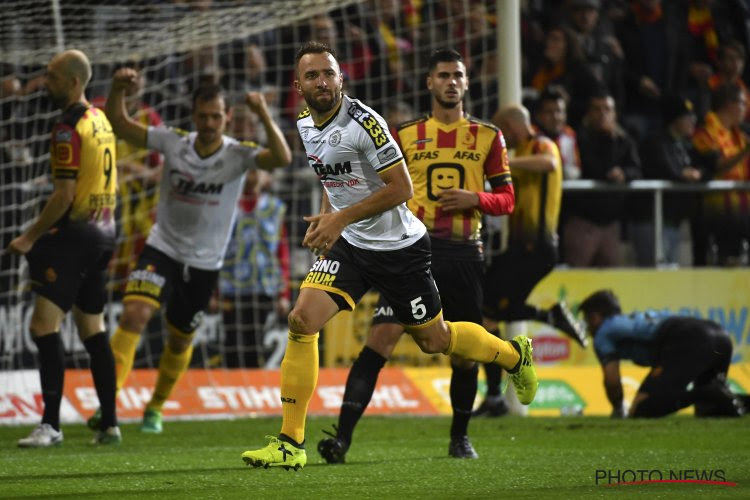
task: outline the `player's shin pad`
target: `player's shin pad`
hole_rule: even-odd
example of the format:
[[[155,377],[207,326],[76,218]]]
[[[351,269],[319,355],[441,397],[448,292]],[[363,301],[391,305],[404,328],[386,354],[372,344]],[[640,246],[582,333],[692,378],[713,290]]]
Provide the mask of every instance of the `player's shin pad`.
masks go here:
[[[451,332],[451,339],[449,347],[444,353],[449,355],[454,354],[467,359],[483,363],[496,363],[507,369],[512,369],[518,362],[520,358],[518,351],[508,342],[500,339],[490,333],[480,325],[469,322],[446,322]]]
[[[305,434],[305,424],[307,409],[317,383],[319,367],[318,338],[320,334],[306,335],[298,335],[290,332],[285,355],[281,365],[281,394],[283,419],[281,433],[289,437],[298,443],[303,443]]]

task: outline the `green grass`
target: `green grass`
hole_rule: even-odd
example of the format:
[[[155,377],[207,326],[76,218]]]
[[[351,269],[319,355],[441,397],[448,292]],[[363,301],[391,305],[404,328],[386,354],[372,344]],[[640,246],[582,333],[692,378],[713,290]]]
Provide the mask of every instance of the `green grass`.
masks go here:
[[[315,449],[322,430],[335,420],[331,418],[312,418],[308,423],[308,465],[300,472],[246,468],[239,456],[245,450],[265,446],[264,435],[278,433],[280,418],[226,421],[166,422],[163,435],[142,435],[134,424],[123,426],[124,445],[117,447],[94,447],[88,444],[91,434],[83,425],[64,426],[65,443],[53,449],[17,449],[15,441],[29,432],[30,427],[0,427],[0,498],[278,498],[291,499],[324,498],[332,500],[342,498],[536,498],[750,498],[750,418],[717,420],[678,416],[654,421],[619,421],[594,417],[475,419],[470,426],[472,440],[480,456],[479,460],[458,460],[447,457],[449,419],[441,418],[366,417],[361,421],[345,465],[325,465]],[[596,469],[663,471],[691,469],[724,471],[726,480],[738,483],[737,487],[691,484],[595,485]]]

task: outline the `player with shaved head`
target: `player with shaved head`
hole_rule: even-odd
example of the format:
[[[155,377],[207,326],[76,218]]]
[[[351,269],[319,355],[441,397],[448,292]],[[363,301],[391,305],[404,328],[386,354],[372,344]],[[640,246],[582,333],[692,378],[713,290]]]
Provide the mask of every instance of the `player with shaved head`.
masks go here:
[[[101,406],[101,418],[97,424],[94,442],[98,444],[118,444],[122,440],[115,414],[115,381],[113,356],[105,329],[103,315],[105,299],[106,268],[114,248],[115,227],[114,218],[117,180],[115,138],[104,112],[90,105],[83,94],[91,76],[91,66],[86,55],[79,50],[68,50],[55,55],[48,64],[45,83],[49,99],[64,112],[52,130],[50,158],[53,191],[39,216],[24,232],[9,244],[8,251],[25,255],[29,264],[32,285],[36,298],[30,325],[32,337],[38,349],[41,390],[44,406],[42,423],[27,437],[18,441],[20,447],[46,447],[60,444],[63,439],[60,423],[60,409],[63,393],[65,366],[65,354],[60,332],[62,322],[67,312],[72,309],[78,333],[91,359],[90,364],[95,387]]]

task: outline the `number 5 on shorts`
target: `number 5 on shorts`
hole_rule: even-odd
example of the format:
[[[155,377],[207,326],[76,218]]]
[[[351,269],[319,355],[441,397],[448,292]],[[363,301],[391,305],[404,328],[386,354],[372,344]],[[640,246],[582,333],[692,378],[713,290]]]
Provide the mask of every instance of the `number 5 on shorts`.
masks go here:
[[[410,302],[413,317],[417,320],[420,320],[425,317],[426,313],[426,305],[419,303],[422,301],[422,297],[417,297]]]

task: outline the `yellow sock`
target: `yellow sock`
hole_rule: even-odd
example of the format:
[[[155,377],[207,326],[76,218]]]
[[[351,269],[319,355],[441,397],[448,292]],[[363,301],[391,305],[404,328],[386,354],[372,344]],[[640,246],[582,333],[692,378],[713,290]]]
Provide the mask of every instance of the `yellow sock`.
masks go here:
[[[470,360],[485,363],[495,362],[505,369],[509,370],[515,367],[520,359],[520,355],[512,344],[493,335],[481,326],[470,322],[446,322],[451,332],[451,339],[449,347],[444,354],[454,354]]]
[[[118,326],[110,340],[110,344],[113,354],[115,362],[116,380],[116,387],[118,392],[123,387],[133,365],[135,353],[140,339],[140,333],[128,331]]]
[[[317,383],[319,367],[318,338],[320,334],[308,335],[297,335],[290,332],[285,355],[281,365],[281,394],[283,419],[281,433],[291,438],[298,443],[303,443],[305,436],[305,425],[307,409]]]
[[[170,348],[168,344],[165,344],[160,360],[158,377],[156,382],[151,400],[148,404],[146,408],[153,410],[161,411],[164,403],[168,398],[174,387],[188,367],[192,357],[193,347],[192,342],[188,348],[180,353],[176,353]]]

